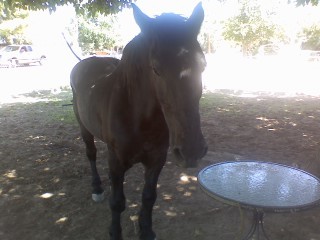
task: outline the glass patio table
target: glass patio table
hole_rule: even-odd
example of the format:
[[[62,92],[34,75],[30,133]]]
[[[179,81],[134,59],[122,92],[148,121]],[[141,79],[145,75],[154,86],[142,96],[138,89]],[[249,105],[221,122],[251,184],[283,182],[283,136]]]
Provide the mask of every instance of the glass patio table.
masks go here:
[[[253,216],[252,226],[248,232],[242,239],[247,240],[257,235],[257,239],[263,236],[265,239],[270,240],[264,228],[263,223],[264,212],[293,212],[308,209],[316,206],[320,204],[320,180],[316,177],[309,173],[299,169],[284,165],[275,163],[254,161],[239,161],[237,162],[223,162],[209,166],[201,170],[198,176],[198,181],[202,190],[210,196],[225,203],[243,208],[253,210]]]

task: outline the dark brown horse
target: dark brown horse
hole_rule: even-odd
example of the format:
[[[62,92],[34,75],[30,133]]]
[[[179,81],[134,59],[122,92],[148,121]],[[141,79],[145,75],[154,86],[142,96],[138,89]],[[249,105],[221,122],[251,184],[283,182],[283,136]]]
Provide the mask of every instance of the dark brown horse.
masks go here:
[[[198,160],[206,154],[207,147],[200,128],[199,101],[202,94],[202,83],[201,74],[206,64],[205,58],[197,39],[204,16],[202,5],[198,3],[189,19],[173,14],[163,14],[155,18],[150,18],[133,4],[133,11],[135,19],[142,32],[127,44],[124,50],[121,61],[111,58],[102,59],[96,58],[91,58],[80,61],[74,68],[71,74],[71,84],[73,92],[74,110],[80,125],[81,134],[86,146],[86,153],[91,165],[93,180],[93,200],[101,200],[103,192],[96,166],[96,148],[94,142],[94,136],[108,144],[108,157],[111,185],[110,206],[112,213],[112,217],[110,229],[110,238],[114,240],[122,239],[120,220],[120,215],[125,209],[125,198],[123,190],[123,185],[125,172],[135,164],[139,162],[145,166],[145,184],[142,197],[142,205],[139,217],[140,239],[155,239],[155,234],[152,229],[152,209],[157,197],[156,188],[159,175],[165,163],[168,149],[170,147],[179,165],[186,167],[195,167]]]

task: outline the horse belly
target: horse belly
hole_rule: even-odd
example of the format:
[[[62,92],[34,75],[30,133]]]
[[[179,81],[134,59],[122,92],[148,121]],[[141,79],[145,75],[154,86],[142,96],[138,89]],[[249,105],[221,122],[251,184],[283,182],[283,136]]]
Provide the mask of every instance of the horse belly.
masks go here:
[[[90,99],[86,101],[82,101],[78,102],[79,116],[81,122],[86,129],[93,135],[101,140],[103,140],[102,133],[102,125],[101,118],[99,112],[97,108],[94,104],[91,103]]]

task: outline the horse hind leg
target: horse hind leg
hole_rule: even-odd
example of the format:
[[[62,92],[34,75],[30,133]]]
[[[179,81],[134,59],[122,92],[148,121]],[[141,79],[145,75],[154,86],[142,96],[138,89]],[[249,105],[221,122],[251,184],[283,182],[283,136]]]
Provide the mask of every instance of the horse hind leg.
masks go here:
[[[97,150],[94,141],[94,137],[83,125],[79,115],[79,111],[77,105],[77,96],[76,92],[72,86],[73,98],[73,109],[77,120],[79,124],[82,138],[86,146],[86,154],[88,159],[90,163],[92,175],[92,188],[93,186],[92,195],[92,199],[96,202],[100,202],[104,200],[104,191],[101,186],[101,180],[97,170],[96,163],[96,156]]]
[[[86,154],[88,159],[90,163],[92,175],[92,189],[93,187],[92,194],[92,199],[96,202],[100,202],[104,200],[104,191],[102,187],[101,186],[101,181],[96,165],[96,160],[97,150],[94,141],[94,137],[87,129],[80,125],[81,129],[81,134],[84,142],[86,146]]]

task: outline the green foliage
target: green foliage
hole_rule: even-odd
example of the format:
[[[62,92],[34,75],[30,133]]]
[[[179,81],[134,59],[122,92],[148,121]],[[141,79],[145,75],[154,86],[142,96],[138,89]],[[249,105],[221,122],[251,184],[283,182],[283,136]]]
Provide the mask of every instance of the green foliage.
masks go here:
[[[25,11],[19,11],[19,9],[14,9],[6,8],[6,4],[2,2],[0,2],[0,23],[17,18],[21,18],[23,19],[27,17],[28,15],[29,14]]]
[[[17,103],[10,106],[10,110],[15,112],[28,109],[27,110],[30,116],[40,116],[43,124],[54,124],[59,123],[63,124],[78,125],[77,121],[75,117],[72,105],[72,92],[70,87],[60,87],[60,89],[56,92],[49,90],[39,90],[24,94],[21,94],[21,96],[29,99],[33,99],[35,101],[32,103]],[[6,111],[7,108],[0,109],[0,114],[3,114],[2,110]],[[51,109],[44,114],[44,109]]]
[[[304,40],[302,44],[302,47],[303,49],[320,51],[320,25],[318,24],[314,24],[309,27],[307,27],[303,28],[302,33],[300,33],[300,38],[301,36]]]
[[[281,31],[276,25],[269,21],[263,18],[261,13],[260,6],[254,1],[245,0],[241,2],[241,8],[239,14],[236,16],[228,19],[225,23],[223,33],[224,39],[232,41],[237,45],[241,46],[243,54],[246,55],[254,54],[259,46],[263,44],[267,43],[271,41],[275,38],[281,36]]]
[[[11,10],[19,9],[32,10],[44,10],[55,11],[58,6],[71,5],[75,7],[77,13],[82,13],[87,10],[91,14],[99,13],[104,14],[116,13],[129,6],[133,0],[49,0],[51,1],[45,0],[4,0],[2,4],[3,4],[6,9]],[[319,0],[288,0],[288,2],[296,2],[297,6],[309,4],[318,5]],[[224,2],[227,0],[217,0],[220,2]]]
[[[208,53],[212,53],[215,51],[216,43],[220,40],[221,32],[219,31],[221,26],[221,23],[212,17],[207,17],[209,18],[205,18],[205,20],[202,25],[200,33],[198,37],[198,39],[200,43],[203,50]]]
[[[77,13],[83,13],[87,11],[90,15],[97,13],[106,14],[116,13],[120,11],[124,8],[130,6],[132,0],[49,0],[51,1],[45,0],[5,0],[3,4],[6,9],[13,10],[17,9],[34,10],[49,10],[50,12],[55,11],[58,6],[69,5],[73,5]]]
[[[114,30],[113,25],[117,20],[115,15],[106,16],[96,13],[94,17],[88,17],[88,15],[78,15],[78,38],[79,44],[83,52],[87,53],[91,52],[104,50],[109,49],[113,49],[117,41],[117,35]]]
[[[1,2],[0,3],[0,43],[10,44],[15,43],[20,44],[25,43],[29,43],[24,34],[24,31],[26,27],[22,20],[28,17],[28,12],[22,10],[16,9],[12,9],[12,10],[5,7],[5,3]]]
[[[0,29],[0,42],[4,43],[5,45],[10,44],[29,44],[31,43],[29,39],[25,37],[24,31],[26,26],[24,25],[19,25],[19,26],[12,28],[13,29],[9,28]]]
[[[320,0],[297,0],[295,1],[298,7],[299,6],[303,5],[303,6],[311,3],[311,5],[316,6],[318,5],[319,1]],[[290,0],[288,1],[291,2]]]

